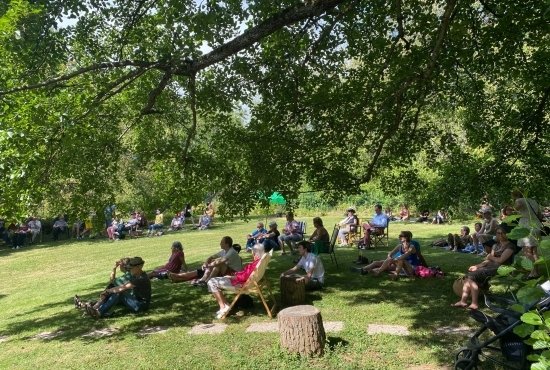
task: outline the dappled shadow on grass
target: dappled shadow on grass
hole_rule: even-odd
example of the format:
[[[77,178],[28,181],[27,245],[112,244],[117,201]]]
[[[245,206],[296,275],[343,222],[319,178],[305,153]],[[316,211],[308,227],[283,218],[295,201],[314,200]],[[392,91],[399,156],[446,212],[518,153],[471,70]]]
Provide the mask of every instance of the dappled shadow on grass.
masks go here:
[[[338,347],[347,347],[349,344],[349,342],[339,337],[327,337],[327,342],[328,348],[332,351],[333,351]]]

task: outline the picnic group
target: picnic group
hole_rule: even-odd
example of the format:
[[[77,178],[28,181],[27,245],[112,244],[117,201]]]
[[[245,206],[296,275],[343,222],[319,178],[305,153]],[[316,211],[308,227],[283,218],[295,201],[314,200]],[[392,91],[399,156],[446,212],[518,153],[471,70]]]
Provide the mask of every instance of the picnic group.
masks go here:
[[[268,255],[272,256],[275,251],[296,254],[295,266],[280,272],[281,277],[292,277],[304,284],[306,290],[321,290],[325,283],[325,270],[319,254],[334,253],[334,247],[350,245],[358,249],[357,265],[351,269],[365,276],[387,274],[390,278],[440,276],[441,272],[428,266],[422,253],[420,244],[409,230],[399,232],[397,245],[389,251],[385,259],[370,261],[363,254],[366,249],[374,248],[378,242],[388,240],[389,222],[400,223],[403,227],[412,222],[441,224],[449,221],[445,210],[438,210],[431,218],[428,210],[422,210],[415,219],[405,204],[401,206],[398,215],[394,215],[388,207],[383,211],[382,204],[376,204],[370,221],[362,223],[354,208],[348,208],[345,217],[337,223],[330,234],[320,217],[313,218],[314,230],[308,238],[304,236],[305,223],[295,220],[293,212],[286,213],[286,222],[280,231],[276,221],[269,221],[266,227],[261,221],[243,240],[244,248],[230,236],[224,236],[219,242],[219,249],[196,267],[190,268],[185,261],[184,247],[180,241],[173,241],[167,263],[148,271],[144,269],[145,261],[140,257],[124,257],[114,262],[108,281],[96,300],[86,301],[76,294],[74,300],[75,307],[83,310],[93,318],[111,316],[113,307],[119,304],[136,313],[148,310],[151,303],[151,280],[168,279],[175,283],[184,282],[207,289],[217,304],[216,318],[224,318],[232,308],[223,291],[236,291],[243,287]],[[479,256],[480,262],[469,267],[464,277],[459,300],[451,305],[458,308],[478,309],[480,291],[497,272],[499,266],[510,264],[519,252],[534,262],[539,258],[537,248],[541,237],[547,233],[550,219],[550,209],[541,207],[535,199],[526,197],[519,191],[512,191],[511,203],[501,206],[499,216],[489,201],[483,201],[476,216],[481,219],[471,228],[464,224],[458,231],[433,242],[432,246],[444,248],[452,252],[471,253]],[[153,222],[147,222],[142,212],[132,212],[128,220],[124,221],[114,214],[106,224],[105,233],[110,240],[124,239],[124,235],[135,236],[144,229],[148,236],[161,235],[164,228],[163,213],[158,209]],[[42,231],[40,221],[34,216],[24,223],[7,225],[0,220],[0,233],[5,243],[15,249],[21,248],[27,239],[31,244]],[[193,208],[189,205],[175,215],[167,231],[181,230],[189,219],[192,229],[205,230],[212,226],[215,213],[212,203],[208,203],[196,224],[192,214]],[[64,216],[59,216],[53,223],[52,232],[54,241],[67,232],[69,226]],[[82,238],[91,233],[91,221],[75,221],[72,230],[75,238]],[[516,226],[528,229],[529,234],[515,240],[507,237]],[[252,255],[252,262],[242,265],[241,250]],[[535,266],[524,279],[532,279],[540,277]]]

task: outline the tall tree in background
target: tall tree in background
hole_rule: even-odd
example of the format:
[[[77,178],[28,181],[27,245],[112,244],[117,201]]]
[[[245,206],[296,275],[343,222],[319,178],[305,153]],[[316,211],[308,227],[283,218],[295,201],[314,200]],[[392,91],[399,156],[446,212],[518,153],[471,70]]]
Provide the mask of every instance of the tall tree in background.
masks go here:
[[[54,208],[95,209],[120,198],[165,206],[202,199],[207,192],[217,194],[223,205],[222,214],[247,214],[261,195],[276,189],[293,198],[305,180],[312,188],[335,195],[360,191],[360,185],[375,178],[387,179],[382,185],[418,196],[419,202],[440,185],[450,186],[436,202],[474,201],[484,192],[520,185],[547,197],[540,183],[550,175],[548,152],[549,37],[545,1],[437,1],[394,1],[322,0],[308,2],[140,0],[86,1],[36,1],[14,0],[0,6],[0,108],[3,114],[0,123],[0,209],[7,214],[20,214],[47,200]],[[433,174],[422,178],[422,166]]]

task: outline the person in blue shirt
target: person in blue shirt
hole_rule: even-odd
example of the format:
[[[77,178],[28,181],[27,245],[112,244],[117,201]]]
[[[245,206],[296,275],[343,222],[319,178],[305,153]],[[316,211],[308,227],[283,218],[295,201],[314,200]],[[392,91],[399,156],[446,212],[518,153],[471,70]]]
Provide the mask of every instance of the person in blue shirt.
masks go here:
[[[267,233],[267,229],[265,229],[264,225],[262,222],[258,222],[256,229],[249,234],[247,236],[246,248],[247,252],[251,252],[253,248],[254,245],[258,243],[262,244],[265,238],[262,236]]]
[[[382,211],[382,206],[379,204],[375,204],[375,213],[371,221],[363,224],[364,236],[363,242],[362,244],[368,248],[371,242],[371,235],[376,234],[383,234],[385,229],[388,224],[388,219],[386,215]]]

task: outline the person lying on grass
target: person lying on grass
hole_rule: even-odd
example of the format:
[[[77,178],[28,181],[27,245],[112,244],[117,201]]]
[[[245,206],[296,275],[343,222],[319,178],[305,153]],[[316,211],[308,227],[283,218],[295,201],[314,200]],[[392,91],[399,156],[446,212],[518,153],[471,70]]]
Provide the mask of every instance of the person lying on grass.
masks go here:
[[[160,266],[156,268],[148,274],[149,278],[155,278],[164,279],[168,278],[168,273],[171,272],[175,273],[179,273],[183,266],[183,271],[187,271],[187,265],[185,261],[185,257],[183,251],[183,247],[180,241],[174,241],[171,248],[172,253],[168,261],[164,266]]]
[[[325,271],[321,259],[316,255],[312,253],[312,243],[305,241],[301,241],[297,244],[298,248],[298,252],[301,257],[296,266],[282,273],[280,277],[289,276],[294,276],[305,281],[305,286],[306,290],[311,290],[322,289],[324,282],[324,275]],[[305,276],[296,273],[301,270],[305,270],[306,274]]]
[[[361,269],[361,274],[370,274],[377,276],[385,271],[392,272],[391,276],[396,279],[402,271],[405,271],[408,276],[414,276],[414,268],[420,264],[415,245],[411,243],[412,233],[408,231],[402,231],[399,235],[400,243],[393,249],[389,252],[386,259],[382,261],[375,261]]]
[[[84,309],[88,305],[92,305],[96,309],[108,298],[110,294],[106,292],[108,289],[124,285],[129,281],[131,276],[130,271],[128,264],[130,260],[130,257],[125,257],[116,261],[113,269],[110,274],[109,283],[105,289],[105,290],[101,292],[99,296],[99,300],[95,302],[85,302],[77,295],[74,296],[75,307]],[[117,267],[120,271],[121,275],[117,278]]]
[[[468,272],[465,277],[462,292],[461,299],[451,306],[462,308],[478,309],[478,305],[479,289],[485,285],[490,277],[496,275],[498,268],[503,264],[509,264],[513,262],[515,246],[508,239],[505,229],[500,225],[496,231],[496,242],[493,246],[490,254],[480,263],[469,267]],[[467,300],[471,295],[471,303],[468,307]]]
[[[207,284],[208,286],[208,291],[211,292],[219,305],[219,309],[216,313],[216,318],[219,319],[225,315],[229,311],[230,307],[228,302],[221,290],[231,290],[233,291],[242,286],[248,279],[252,273],[253,273],[265,252],[262,244],[255,244],[252,249],[253,255],[253,261],[245,266],[241,271],[232,274],[232,275],[220,277],[214,277],[209,280]]]
[[[92,317],[98,318],[106,316],[111,308],[119,302],[121,302],[129,309],[135,313],[146,311],[149,307],[151,298],[151,285],[149,277],[143,270],[144,260],[140,257],[133,257],[128,262],[130,276],[129,280],[126,284],[107,289],[105,293],[109,294],[105,301],[96,308],[90,305],[86,305],[86,313]]]
[[[240,246],[236,245],[238,248],[233,248],[233,242],[232,238],[228,236],[224,236],[220,242],[220,246],[221,250],[217,253],[209,257],[202,265],[199,269],[185,273],[168,273],[169,278],[174,282],[193,280],[193,285],[200,286],[205,286],[209,279],[213,277],[226,275],[243,270],[242,269],[242,262],[237,250],[238,249],[240,250]]]

